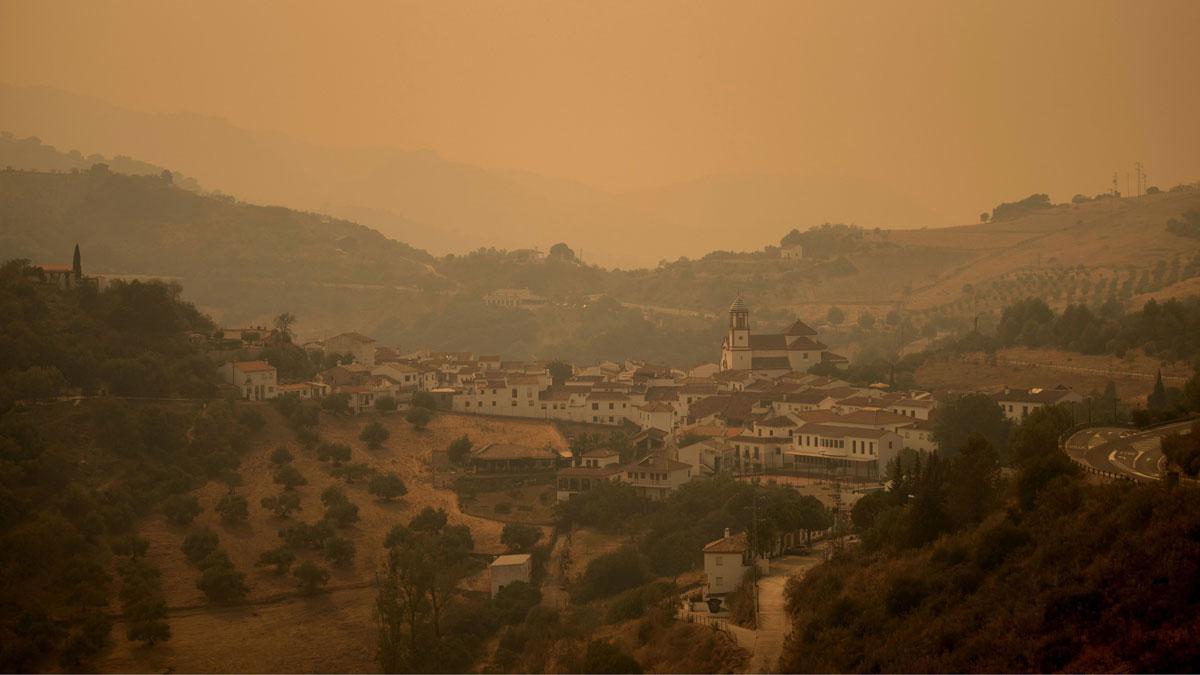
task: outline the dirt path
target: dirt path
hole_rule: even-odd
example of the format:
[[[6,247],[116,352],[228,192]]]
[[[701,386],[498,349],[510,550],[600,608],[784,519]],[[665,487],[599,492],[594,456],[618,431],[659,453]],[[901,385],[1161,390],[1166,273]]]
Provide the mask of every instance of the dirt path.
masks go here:
[[[785,590],[788,579],[794,576],[801,575],[824,560],[821,552],[815,551],[811,554],[802,556],[785,556],[771,561],[769,574],[760,579],[758,588],[759,602],[759,626],[754,632],[754,644],[747,672],[754,673],[778,673],[778,664],[786,636],[790,630],[790,622],[785,608],[786,604]]]

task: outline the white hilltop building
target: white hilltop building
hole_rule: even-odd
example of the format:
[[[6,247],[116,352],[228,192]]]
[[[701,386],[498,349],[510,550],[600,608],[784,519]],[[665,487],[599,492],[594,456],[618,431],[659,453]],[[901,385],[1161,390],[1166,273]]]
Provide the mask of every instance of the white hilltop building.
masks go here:
[[[803,372],[827,358],[826,345],[816,340],[817,331],[798,319],[781,333],[756,333],[751,330],[748,307],[740,296],[732,304],[729,310],[729,329],[723,343],[720,367],[721,371],[753,371],[772,376],[798,371]]]

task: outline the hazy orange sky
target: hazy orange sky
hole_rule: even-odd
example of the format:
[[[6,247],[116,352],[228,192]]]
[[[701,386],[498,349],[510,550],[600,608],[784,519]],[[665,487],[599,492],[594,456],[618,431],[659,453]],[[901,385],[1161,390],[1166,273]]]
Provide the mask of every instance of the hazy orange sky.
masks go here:
[[[899,189],[957,220],[968,220],[995,201],[1047,190],[1057,200],[1108,189],[1113,171],[1130,172],[1134,161],[1144,161],[1152,185],[1200,180],[1200,2],[698,2],[200,2],[38,2],[0,2],[0,82],[53,86],[147,111],[193,111],[327,145],[377,145],[432,149],[453,160],[568,177],[609,189],[645,187],[725,172],[862,176]]]

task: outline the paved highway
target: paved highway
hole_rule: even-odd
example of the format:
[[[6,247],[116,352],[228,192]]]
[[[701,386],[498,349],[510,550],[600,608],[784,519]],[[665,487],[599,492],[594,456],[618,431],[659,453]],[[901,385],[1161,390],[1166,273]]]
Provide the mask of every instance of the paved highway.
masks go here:
[[[1160,451],[1160,442],[1163,437],[1172,433],[1187,433],[1195,421],[1190,420],[1140,432],[1129,428],[1109,427],[1087,428],[1075,433],[1066,440],[1065,450],[1073,460],[1080,464],[1100,472],[1121,475],[1138,480],[1160,480],[1165,472],[1165,458]]]

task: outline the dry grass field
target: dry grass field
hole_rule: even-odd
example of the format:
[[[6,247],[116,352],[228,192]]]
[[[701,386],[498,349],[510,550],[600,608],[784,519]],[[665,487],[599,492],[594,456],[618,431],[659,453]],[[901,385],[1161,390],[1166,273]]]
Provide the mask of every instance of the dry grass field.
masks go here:
[[[115,648],[98,664],[106,671],[141,671],[312,672],[373,669],[374,629],[372,618],[375,589],[367,587],[385,562],[384,537],[393,524],[406,522],[424,507],[445,508],[452,523],[470,526],[478,552],[502,553],[499,537],[504,523],[462,513],[452,490],[432,488],[428,460],[433,449],[441,449],[465,433],[477,444],[500,441],[566,447],[566,439],[549,423],[440,413],[425,431],[416,431],[398,415],[382,418],[392,437],[378,450],[369,449],[357,436],[374,415],[337,419],[324,415],[319,431],[322,439],[351,445],[353,462],[362,462],[381,472],[394,472],[404,480],[409,494],[389,504],[370,496],[365,480],[348,485],[329,475],[329,464],[317,461],[314,451],[302,448],[271,406],[259,405],[267,424],[255,436],[239,470],[244,483],[236,490],[250,502],[250,517],[244,525],[223,527],[213,508],[228,488],[213,482],[196,492],[205,511],[190,525],[181,527],[156,514],[140,524],[139,534],[151,542],[147,560],[160,570],[174,638],[169,642],[148,648],[125,642],[123,625],[114,627]],[[340,485],[359,508],[359,523],[338,532],[356,546],[354,565],[341,569],[332,568],[315,552],[298,552],[298,560],[311,559],[331,569],[330,592],[310,599],[296,596],[296,582],[290,575],[278,576],[254,565],[260,554],[281,544],[277,531],[290,522],[316,522],[323,514],[319,494],[330,485]],[[245,607],[230,609],[210,608],[196,585],[199,574],[179,549],[188,533],[204,525],[219,534],[221,546],[246,578],[249,593]],[[272,481],[274,467],[268,459],[271,450],[284,443],[295,456],[294,465],[309,482],[296,490],[301,496],[302,510],[283,521],[258,506],[261,499],[281,491]]]

